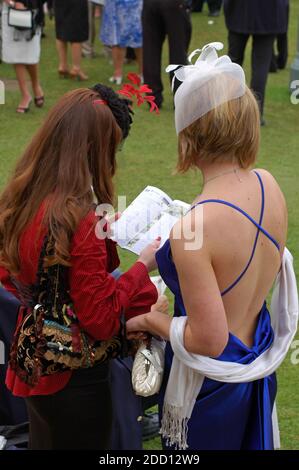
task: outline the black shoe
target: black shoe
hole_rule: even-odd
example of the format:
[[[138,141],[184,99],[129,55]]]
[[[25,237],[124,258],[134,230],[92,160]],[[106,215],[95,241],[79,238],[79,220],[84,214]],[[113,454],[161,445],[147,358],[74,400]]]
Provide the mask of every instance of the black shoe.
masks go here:
[[[208,16],[211,17],[219,17],[220,15],[220,10],[214,10],[216,11],[209,12]]]
[[[142,436],[143,440],[149,440],[159,435],[160,425],[159,420],[159,416],[158,412],[149,412],[144,414],[142,422],[143,423],[143,427]]]

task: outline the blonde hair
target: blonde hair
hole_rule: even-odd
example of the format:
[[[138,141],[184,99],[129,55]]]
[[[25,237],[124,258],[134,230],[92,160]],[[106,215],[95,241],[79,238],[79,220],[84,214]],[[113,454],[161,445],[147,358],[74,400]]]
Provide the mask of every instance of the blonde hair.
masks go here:
[[[257,102],[253,94],[246,85],[245,94],[239,98],[228,101],[216,107],[184,129],[179,133],[178,146],[179,155],[177,166],[177,171],[181,173],[185,173],[191,168],[198,168],[201,163],[232,162],[239,164],[241,168],[247,169],[255,163],[258,152],[260,139],[260,115]]]

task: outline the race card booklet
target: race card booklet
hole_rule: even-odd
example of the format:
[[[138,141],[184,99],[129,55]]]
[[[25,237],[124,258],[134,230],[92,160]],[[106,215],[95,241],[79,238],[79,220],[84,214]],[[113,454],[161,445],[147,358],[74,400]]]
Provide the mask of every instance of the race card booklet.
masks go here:
[[[112,239],[116,241],[120,247],[139,255],[144,248],[160,236],[162,246],[168,238],[171,230],[175,223],[183,216],[187,213],[191,206],[188,204],[179,200],[172,200],[164,191],[152,186],[147,186],[125,210],[117,221],[111,225],[112,233]]]

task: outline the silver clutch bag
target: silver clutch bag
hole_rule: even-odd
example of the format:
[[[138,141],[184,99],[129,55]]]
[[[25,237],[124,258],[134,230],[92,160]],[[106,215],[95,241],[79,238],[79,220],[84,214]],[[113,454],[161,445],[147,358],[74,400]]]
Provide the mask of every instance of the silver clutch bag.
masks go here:
[[[132,371],[132,385],[134,390],[137,395],[145,397],[153,395],[159,392],[162,382],[164,370],[164,356],[166,343],[155,338],[152,337],[150,347],[143,343],[140,345],[135,356]]]

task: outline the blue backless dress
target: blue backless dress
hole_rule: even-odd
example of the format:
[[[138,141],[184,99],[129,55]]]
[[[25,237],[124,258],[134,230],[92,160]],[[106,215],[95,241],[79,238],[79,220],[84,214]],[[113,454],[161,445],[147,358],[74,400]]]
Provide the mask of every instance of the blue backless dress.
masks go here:
[[[248,383],[224,383],[205,378],[203,385],[198,397],[188,424],[188,433],[187,442],[190,450],[269,450],[273,449],[272,413],[277,389],[276,380],[277,375],[273,374],[263,379]],[[228,343],[224,351],[217,359],[221,361],[232,361],[237,363],[248,364],[270,347],[273,341],[274,335],[271,325],[270,315],[265,302],[260,312],[254,337],[253,346],[249,348],[234,335],[230,333]],[[174,316],[186,315],[177,273],[171,254],[170,242],[168,239],[157,253],[156,257],[160,273],[164,281],[175,296]],[[250,220],[256,226],[257,231],[251,255],[248,262],[243,271],[233,283],[222,293],[222,297],[236,286],[246,273],[253,259],[260,234],[264,235],[280,250],[279,244],[262,226],[265,202],[265,196],[263,183],[259,174],[255,172],[260,184],[262,199],[260,217],[258,222],[240,208],[228,202],[217,199],[211,199],[200,202],[194,206],[210,203],[216,203],[228,206],[238,211]],[[161,416],[165,391],[172,362],[173,354],[169,341],[166,347],[165,370],[164,380],[159,399]],[[163,441],[164,449],[169,448]]]

